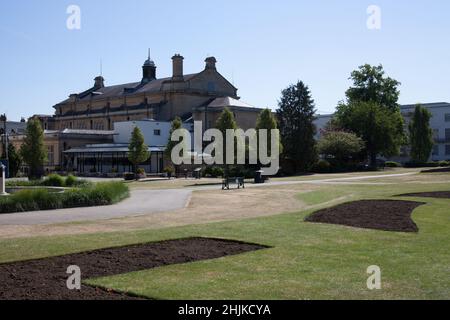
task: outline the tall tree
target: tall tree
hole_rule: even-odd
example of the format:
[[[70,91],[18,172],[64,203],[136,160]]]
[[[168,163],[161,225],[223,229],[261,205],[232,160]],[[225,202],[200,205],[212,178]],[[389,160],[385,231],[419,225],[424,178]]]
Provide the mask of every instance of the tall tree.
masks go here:
[[[259,132],[262,128],[263,129],[267,130],[267,139],[268,144],[267,148],[268,154],[269,157],[272,153],[271,146],[271,130],[279,128],[278,127],[278,126],[276,118],[270,109],[266,108],[266,109],[262,110],[258,116],[256,124],[256,128],[258,135],[258,151],[259,149]],[[281,141],[277,141],[279,150],[280,154],[282,150],[282,148]]]
[[[408,128],[409,130],[409,136],[411,148],[411,157],[413,161],[419,163],[428,161],[434,144],[433,137],[433,132],[430,126],[431,113],[420,105],[417,105],[411,122],[410,123]]]
[[[132,132],[128,148],[129,149],[128,156],[129,161],[133,164],[134,171],[136,179],[138,179],[138,165],[148,160],[150,156],[150,152],[148,150],[148,146],[145,144],[144,137],[141,131],[138,127],[135,127]]]
[[[228,178],[229,172],[229,165],[226,160],[227,155],[226,152],[226,147],[228,143],[233,143],[236,148],[236,144],[235,141],[227,141],[226,131],[229,129],[237,130],[237,126],[233,113],[227,108],[225,108],[219,117],[216,122],[216,128],[222,132],[223,138],[223,149],[222,153],[224,162],[224,176]]]
[[[33,118],[28,121],[25,133],[24,141],[20,149],[20,155],[29,168],[28,175],[29,179],[40,179],[42,176],[44,171],[43,169],[44,163],[47,159],[47,152],[46,148],[44,144],[44,132],[42,128],[41,123],[38,118]]]
[[[315,146],[315,141],[314,137],[317,129],[313,123],[315,119],[315,105],[308,87],[300,81],[296,84],[290,86],[282,91],[282,94],[277,111],[281,140],[283,147],[283,154],[284,158],[292,163],[296,172],[306,172],[317,159],[317,154]]]
[[[9,144],[8,147],[8,151],[9,165],[8,163],[9,171],[9,177],[16,177],[18,173],[22,163],[22,160],[19,153],[17,153],[16,149],[13,144]]]
[[[337,108],[336,118],[336,124],[340,127],[354,132],[364,140],[365,144],[365,151],[370,161],[371,166],[375,167],[377,155],[380,154],[387,156],[399,154],[400,146],[405,143],[404,124],[400,109],[398,102],[399,93],[398,86],[401,84],[398,81],[386,76],[382,66],[373,66],[366,64],[353,71],[350,78],[353,82],[353,86],[346,91],[346,101],[339,104]]]
[[[165,155],[166,159],[171,159],[171,155],[173,148],[179,143],[171,140],[172,134],[177,130],[182,128],[182,122],[181,118],[177,117],[172,121],[172,122],[169,136],[165,151]],[[175,169],[175,173],[178,173],[178,166],[174,165]]]
[[[400,93],[398,88],[401,83],[396,80],[386,76],[382,65],[374,66],[367,64],[365,64],[352,72],[350,78],[353,82],[353,86],[346,91],[346,96],[349,102],[355,102],[359,101],[363,102],[367,102],[371,101],[389,109],[392,111],[396,111],[399,107],[398,102],[399,95]]]
[[[400,112],[393,112],[381,107],[376,102],[354,102],[346,104],[342,104],[338,106],[336,117],[342,127],[355,133],[365,141],[365,152],[370,160],[371,166],[376,167],[376,156],[380,154],[387,157],[398,154],[400,146],[404,143],[403,126],[403,119]]]

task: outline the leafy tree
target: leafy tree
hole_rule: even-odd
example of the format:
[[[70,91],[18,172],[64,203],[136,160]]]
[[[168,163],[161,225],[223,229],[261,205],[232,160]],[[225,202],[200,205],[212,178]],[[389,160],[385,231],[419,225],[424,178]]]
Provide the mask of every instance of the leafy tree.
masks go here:
[[[410,123],[408,128],[409,130],[409,136],[411,148],[411,157],[414,162],[422,163],[428,161],[434,144],[433,139],[433,132],[430,126],[431,113],[420,105],[417,105],[411,122]]]
[[[364,146],[364,141],[355,134],[351,132],[341,131],[325,131],[322,136],[318,142],[317,148],[319,153],[324,156],[330,161],[335,162],[336,166],[343,168],[352,158],[354,159],[360,153]]]
[[[22,160],[19,153],[17,153],[16,149],[13,144],[9,144],[8,147],[9,168],[9,177],[16,177],[21,166],[22,162]]]
[[[228,108],[225,108],[219,117],[216,122],[216,128],[222,132],[223,138],[223,151],[222,151],[224,163],[224,176],[228,178],[229,172],[229,166],[226,162],[226,147],[228,143],[234,143],[235,146],[235,141],[231,142],[227,141],[226,130],[231,129],[235,130],[237,129],[237,125],[233,114]]]
[[[144,137],[141,131],[138,127],[135,127],[132,132],[132,133],[128,148],[129,149],[128,156],[129,161],[133,164],[135,176],[138,180],[138,165],[143,162],[147,161],[150,156],[150,152],[148,151],[148,147],[144,141]]]
[[[168,142],[166,146],[165,152],[165,156],[169,159],[171,158],[172,149],[179,143],[171,140],[172,134],[177,130],[182,128],[182,120],[178,117],[176,117],[172,122]]]
[[[403,126],[403,119],[399,111],[391,111],[385,108],[380,107],[376,102],[354,102],[352,103],[339,105],[337,110],[336,117],[342,127],[355,133],[363,139],[365,143],[365,151],[370,160],[372,166],[376,167],[376,159],[378,154],[388,157],[398,154],[400,146],[404,143]]]
[[[302,171],[305,172],[314,164],[317,159],[317,153],[315,147],[315,140],[314,138],[316,131],[315,125],[312,123],[315,119],[315,108],[314,101],[308,88],[303,82],[300,81],[296,84],[290,86],[282,91],[282,94],[277,111],[281,140],[283,147],[283,154],[284,158],[292,163],[296,172]]]
[[[171,155],[173,148],[179,143],[171,140],[172,134],[177,130],[182,128],[182,122],[181,118],[177,117],[172,121],[170,132],[170,133],[167,145],[166,144],[165,155],[166,159],[171,159]],[[176,174],[178,172],[177,167],[179,166],[174,165],[174,170]]]
[[[264,129],[268,130],[267,131],[267,141],[269,145],[267,146],[268,156],[272,155],[271,154],[271,130],[276,129],[278,128],[277,121],[275,117],[270,109],[266,108],[266,109],[262,110],[258,116],[256,124],[256,128],[258,135],[258,141],[259,139],[259,130]],[[282,151],[282,146],[280,141],[278,141],[278,147],[281,154]],[[259,143],[258,145],[258,151],[259,149]]]
[[[20,149],[20,155],[29,168],[28,176],[30,180],[35,179],[40,179],[43,174],[43,169],[44,163],[47,159],[47,152],[46,148],[44,144],[44,132],[40,122],[37,118],[33,118],[28,121],[26,129],[24,141]]]
[[[382,65],[377,66],[373,66],[366,64],[353,71],[350,78],[353,82],[353,86],[346,91],[346,95],[347,101],[339,104],[337,108],[336,118],[336,124],[341,128],[352,131],[362,138],[365,143],[365,152],[370,161],[371,166],[375,167],[377,155],[380,154],[387,156],[395,155],[399,153],[400,146],[405,143],[404,125],[403,120],[398,103],[399,92],[398,87],[400,83],[392,78],[386,77]]]
[[[372,101],[393,111],[397,110],[399,106],[398,104],[399,92],[398,87],[401,83],[396,80],[386,76],[382,65],[374,66],[367,64],[359,67],[359,69],[352,72],[350,78],[353,82],[353,86],[346,91],[346,96],[349,102],[354,102],[358,101],[367,102]]]

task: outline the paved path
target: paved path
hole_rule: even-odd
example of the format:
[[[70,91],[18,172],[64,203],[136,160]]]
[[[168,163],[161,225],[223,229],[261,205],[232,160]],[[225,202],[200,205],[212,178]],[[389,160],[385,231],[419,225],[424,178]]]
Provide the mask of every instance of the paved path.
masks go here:
[[[6,214],[0,214],[0,225],[26,225],[53,224],[69,222],[88,221],[107,219],[155,213],[169,211],[184,208],[187,204],[190,198],[192,191],[199,190],[217,190],[221,188],[220,185],[210,185],[179,189],[155,190],[132,190],[129,198],[115,205],[83,208],[76,208],[52,210],[29,212]],[[264,187],[301,184],[319,184],[350,181],[355,181],[380,178],[398,177],[412,175],[416,172],[409,173],[350,177],[313,180],[283,181],[274,181],[263,184],[247,184],[245,188]]]
[[[172,190],[132,190],[129,198],[115,205],[94,207],[51,210],[5,214],[0,214],[0,225],[22,225],[51,224],[69,222],[99,220],[161,212],[174,210],[182,208],[186,205],[190,198],[191,190],[177,189]]]

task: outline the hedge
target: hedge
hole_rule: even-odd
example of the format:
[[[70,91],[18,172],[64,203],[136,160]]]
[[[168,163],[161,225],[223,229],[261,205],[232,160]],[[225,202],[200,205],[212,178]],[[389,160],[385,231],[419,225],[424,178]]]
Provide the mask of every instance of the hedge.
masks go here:
[[[44,210],[79,207],[98,206],[108,205],[116,203],[124,199],[129,196],[129,190],[127,186],[120,182],[105,182],[81,188],[74,188],[61,193],[50,192],[46,189],[22,190],[13,194],[8,196],[0,197],[0,213],[8,213],[29,211]]]

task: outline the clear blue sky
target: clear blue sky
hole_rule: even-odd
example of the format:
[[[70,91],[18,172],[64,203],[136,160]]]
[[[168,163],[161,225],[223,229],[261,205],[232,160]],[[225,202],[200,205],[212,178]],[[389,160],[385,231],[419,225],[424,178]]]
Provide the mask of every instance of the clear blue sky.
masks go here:
[[[35,114],[53,114],[52,106],[72,93],[81,91],[91,86],[95,76],[99,74],[99,60],[103,59],[103,74],[108,85],[140,80],[142,64],[149,48],[158,67],[157,76],[162,77],[171,76],[171,55],[181,53],[185,58],[185,73],[197,72],[203,69],[205,56],[213,55],[217,58],[219,71],[237,86],[243,101],[262,107],[276,107],[281,89],[298,80],[303,80],[310,88],[320,113],[332,112],[350,84],[348,78],[351,71],[364,63],[383,64],[388,74],[402,82],[400,103],[450,101],[450,0],[419,1],[392,0],[298,1],[215,0],[199,1],[104,0],[40,1],[15,1],[1,1],[0,6],[0,113],[7,112],[10,118],[15,120]],[[370,30],[366,27],[367,7],[373,3],[381,8],[382,30]],[[81,30],[66,29],[67,6],[76,3],[81,9]]]

